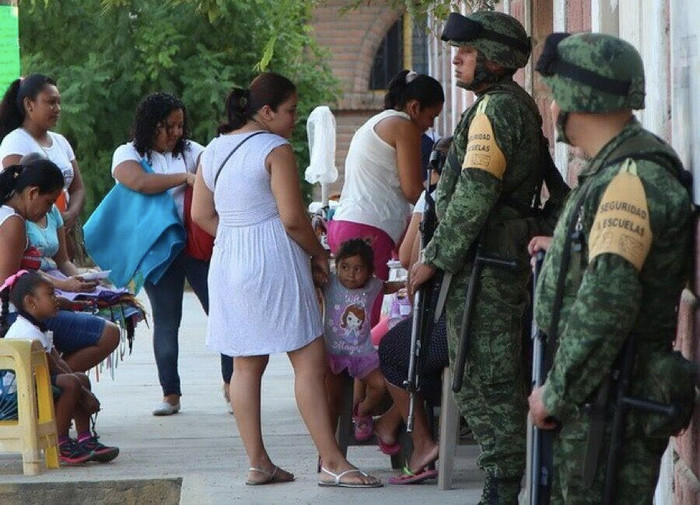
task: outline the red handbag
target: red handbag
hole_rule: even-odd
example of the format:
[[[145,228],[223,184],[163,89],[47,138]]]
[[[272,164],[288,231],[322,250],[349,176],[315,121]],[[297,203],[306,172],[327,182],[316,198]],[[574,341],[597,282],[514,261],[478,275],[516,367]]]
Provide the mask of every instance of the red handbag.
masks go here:
[[[187,184],[184,194],[184,225],[186,232],[186,243],[184,253],[194,258],[206,261],[210,261],[213,251],[214,237],[205,231],[191,220],[191,210],[193,194],[193,188]]]

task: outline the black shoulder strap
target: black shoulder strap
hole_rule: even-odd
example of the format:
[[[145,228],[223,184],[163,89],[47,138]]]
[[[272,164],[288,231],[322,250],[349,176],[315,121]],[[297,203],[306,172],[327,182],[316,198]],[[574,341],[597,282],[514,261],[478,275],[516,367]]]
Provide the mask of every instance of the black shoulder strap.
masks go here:
[[[221,172],[224,166],[235,152],[247,141],[253,137],[260,134],[265,133],[270,133],[264,130],[262,130],[253,133],[247,137],[238,144],[234,148],[228,155],[221,164],[216,173],[214,181],[214,187],[215,187]]]

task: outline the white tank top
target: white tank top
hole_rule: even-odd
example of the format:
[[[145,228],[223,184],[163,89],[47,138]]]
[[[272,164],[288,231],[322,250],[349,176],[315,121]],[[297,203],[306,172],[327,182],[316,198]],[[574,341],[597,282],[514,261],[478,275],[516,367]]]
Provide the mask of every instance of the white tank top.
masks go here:
[[[387,233],[397,245],[404,231],[411,213],[411,206],[402,194],[396,161],[396,149],[379,137],[374,128],[379,121],[396,116],[410,120],[409,116],[405,113],[394,110],[386,110],[374,116],[358,129],[351,141],[345,165],[345,179],[338,207],[335,212],[334,219],[369,225],[380,229]]]

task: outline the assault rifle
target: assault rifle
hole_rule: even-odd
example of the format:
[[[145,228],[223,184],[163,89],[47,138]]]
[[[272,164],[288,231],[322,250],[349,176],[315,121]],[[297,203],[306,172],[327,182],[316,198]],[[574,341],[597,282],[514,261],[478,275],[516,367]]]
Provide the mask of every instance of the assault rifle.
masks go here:
[[[594,403],[586,406],[592,416],[588,439],[588,446],[583,468],[583,476],[584,484],[590,486],[593,482],[598,465],[599,448],[601,447],[605,429],[604,414],[609,411],[608,406],[611,399],[613,411],[610,443],[608,447],[603,499],[603,505],[614,505],[619,462],[622,456],[627,413],[631,408],[651,413],[659,414],[672,418],[679,416],[679,408],[676,404],[667,405],[656,402],[628,396],[636,352],[636,337],[633,332],[627,339],[621,351],[616,364],[613,368],[601,387]],[[596,417],[597,412],[603,414]],[[603,422],[597,422],[603,417]]]
[[[433,318],[434,312],[433,295],[440,290],[441,275],[435,275],[423,284],[414,295],[408,376],[403,384],[409,395],[409,409],[407,419],[407,432],[411,432],[413,428],[415,401],[415,395],[420,389],[420,372],[423,359],[422,350],[428,348],[434,324]],[[430,193],[430,182],[433,169],[439,172],[446,158],[435,148],[431,153],[425,184],[425,207],[420,225],[420,250],[422,251],[432,238],[437,225],[435,202]]]
[[[541,430],[531,423],[530,430],[530,451],[528,460],[529,476],[529,505],[549,505],[551,493],[553,458],[553,432],[548,430]],[[551,352],[547,353],[547,335],[538,327],[535,317],[534,310],[536,299],[535,293],[545,254],[544,251],[538,251],[535,257],[535,263],[532,281],[533,285],[532,296],[533,315],[531,329],[531,336],[533,344],[532,389],[542,386],[551,367]]]
[[[481,273],[484,266],[494,266],[514,270],[519,266],[516,260],[506,260],[494,257],[487,256],[482,253],[482,237],[480,237],[476,248],[476,252],[468,284],[464,310],[461,323],[461,330],[452,384],[452,390],[457,393],[462,389],[464,371],[465,371],[471,325],[476,296],[480,282]]]

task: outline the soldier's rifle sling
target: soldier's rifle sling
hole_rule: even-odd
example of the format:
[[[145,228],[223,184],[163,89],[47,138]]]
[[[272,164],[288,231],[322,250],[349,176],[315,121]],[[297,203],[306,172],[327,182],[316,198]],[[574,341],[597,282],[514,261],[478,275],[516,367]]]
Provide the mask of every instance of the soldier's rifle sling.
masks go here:
[[[452,389],[455,393],[461,390],[463,382],[463,377],[465,369],[468,350],[469,337],[475,300],[479,285],[482,270],[484,266],[491,266],[515,270],[519,266],[516,260],[507,260],[483,255],[481,251],[481,239],[479,239],[473,264],[469,279],[464,309],[462,317],[460,335],[457,355],[453,377]]]

